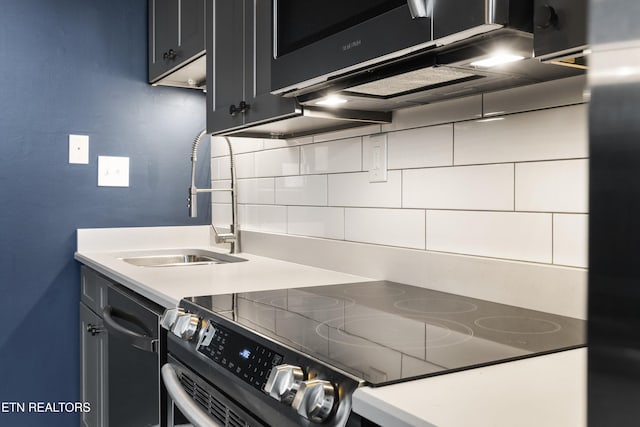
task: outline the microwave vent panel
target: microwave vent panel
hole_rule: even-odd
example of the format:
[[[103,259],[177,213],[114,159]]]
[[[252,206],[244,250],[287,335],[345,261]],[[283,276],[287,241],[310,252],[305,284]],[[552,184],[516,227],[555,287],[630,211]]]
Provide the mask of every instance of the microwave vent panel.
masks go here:
[[[431,67],[412,71],[356,86],[346,89],[348,92],[367,96],[386,97],[396,96],[434,86],[439,86],[453,82],[470,80],[480,77],[471,73],[444,67]]]

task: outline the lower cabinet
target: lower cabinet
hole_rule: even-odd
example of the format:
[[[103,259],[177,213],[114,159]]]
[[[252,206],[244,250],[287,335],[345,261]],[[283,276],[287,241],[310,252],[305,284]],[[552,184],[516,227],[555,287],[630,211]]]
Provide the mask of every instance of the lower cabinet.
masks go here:
[[[107,350],[107,336],[104,332],[102,319],[81,301],[80,306],[80,376],[81,380],[80,393],[81,402],[88,402],[91,406],[91,411],[81,413],[81,427],[104,427],[108,425],[106,408],[107,408],[106,360]]]
[[[160,368],[166,360],[166,333],[159,324],[163,308],[86,266],[81,267],[80,334],[80,390],[82,402],[89,403],[92,409],[81,414],[81,427],[135,427],[160,425],[165,404],[160,392]]]

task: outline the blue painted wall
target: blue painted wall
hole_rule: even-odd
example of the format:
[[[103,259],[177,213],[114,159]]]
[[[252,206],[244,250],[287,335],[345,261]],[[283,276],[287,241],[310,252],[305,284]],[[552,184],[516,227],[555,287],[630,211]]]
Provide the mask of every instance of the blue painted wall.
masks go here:
[[[186,199],[190,176],[189,156],[192,139],[205,124],[204,95],[196,90],[152,87],[147,82],[147,0],[22,0],[3,3],[0,18],[0,215],[0,401],[75,401],[79,400],[78,345],[79,266],[74,260],[76,228],[99,227],[206,224],[211,220],[206,198],[201,198],[200,218],[192,220],[187,217]],[[130,156],[130,188],[97,187],[97,155]],[[0,413],[0,425],[25,426],[78,426],[78,415],[36,415]],[[68,165],[68,133],[90,135],[90,165]],[[205,186],[209,169],[204,161],[198,175]],[[203,144],[200,158],[207,159],[208,144]]]

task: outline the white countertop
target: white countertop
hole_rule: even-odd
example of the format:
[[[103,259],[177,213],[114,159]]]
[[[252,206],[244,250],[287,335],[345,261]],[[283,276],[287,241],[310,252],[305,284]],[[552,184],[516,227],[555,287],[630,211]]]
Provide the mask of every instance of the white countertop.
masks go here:
[[[578,349],[377,388],[361,386],[353,396],[353,411],[383,426],[427,426],[460,427],[464,426],[509,427],[541,426],[550,427],[586,427],[586,349]],[[118,258],[156,251],[183,248],[211,250],[226,253],[224,249],[211,246],[210,226],[163,227],[78,230],[78,248],[75,259],[140,294],[165,307],[175,307],[182,297],[210,294],[359,282],[373,279],[243,253],[238,255],[249,262],[181,267],[141,267],[129,264]]]
[[[130,264],[119,258],[138,256],[151,253],[171,253],[173,249],[188,248],[227,253],[224,249],[210,245],[209,227],[179,227],[96,229],[78,230],[78,248],[75,259],[149,299],[167,308],[176,306],[183,297],[225,293],[360,282],[372,279],[263,257],[245,253],[234,255],[249,261],[236,263],[163,267],[143,267]]]

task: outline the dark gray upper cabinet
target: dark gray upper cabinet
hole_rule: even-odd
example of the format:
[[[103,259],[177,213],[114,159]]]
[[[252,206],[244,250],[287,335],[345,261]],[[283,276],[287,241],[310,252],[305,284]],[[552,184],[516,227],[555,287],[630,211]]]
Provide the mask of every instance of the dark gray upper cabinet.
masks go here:
[[[205,54],[205,26],[206,22],[205,5],[205,0],[148,0],[149,26],[149,82],[176,86],[180,85],[173,82],[169,78],[165,83],[162,79],[188,64],[195,62]],[[183,85],[192,87],[203,82],[193,82]]]
[[[284,119],[301,114],[294,99],[271,95],[272,15],[272,2],[268,0],[213,0],[207,14],[207,72],[208,79],[207,90],[207,132],[217,134],[236,133],[255,124]]]

